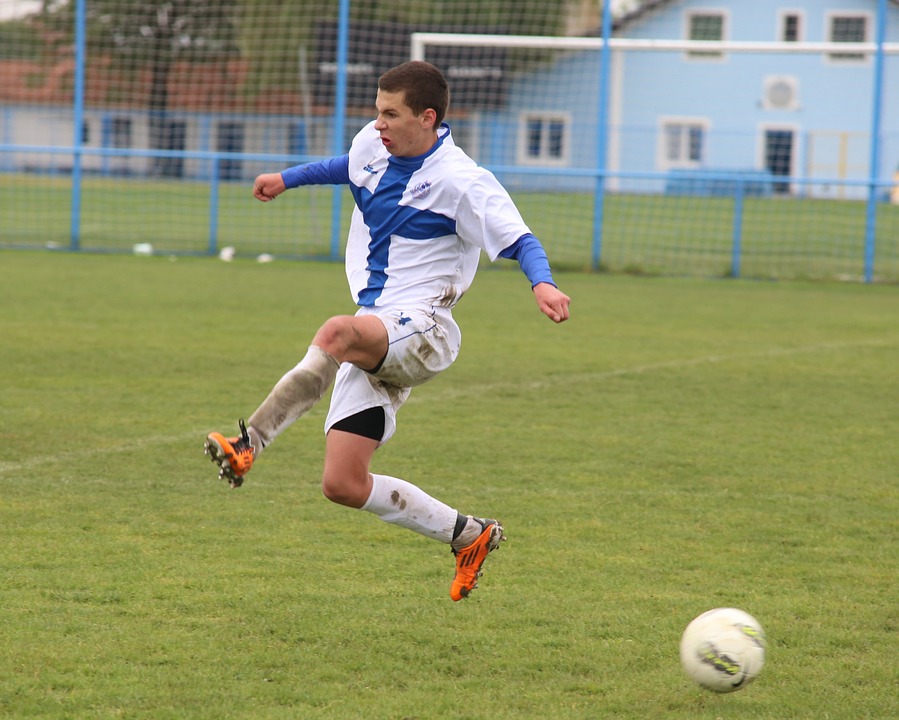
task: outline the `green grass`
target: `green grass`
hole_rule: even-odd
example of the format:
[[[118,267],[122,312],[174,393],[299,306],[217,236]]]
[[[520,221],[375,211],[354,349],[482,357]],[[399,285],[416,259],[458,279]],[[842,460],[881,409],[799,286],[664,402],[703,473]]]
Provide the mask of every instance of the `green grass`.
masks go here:
[[[81,249],[129,252],[135,243],[151,243],[160,253],[208,253],[213,234],[215,247],[233,246],[243,255],[254,256],[264,252],[293,257],[330,256],[332,187],[305,188],[266,205],[253,200],[247,183],[222,183],[218,188],[216,215],[209,185],[201,182],[86,177],[83,186],[79,226]],[[620,273],[704,277],[733,276],[734,202],[732,198],[677,197],[633,193],[609,194],[604,204],[601,258],[602,269]],[[740,230],[739,276],[757,279],[823,279],[860,280],[864,277],[868,210],[865,202],[774,197],[745,199]],[[0,247],[70,246],[71,182],[68,178],[0,174]],[[545,245],[557,269],[590,269],[593,264],[593,194],[514,192],[514,197],[530,227]],[[899,206],[880,203],[875,208],[876,228],[873,278],[879,282],[899,282]],[[346,236],[353,200],[344,190],[341,238]]]
[[[488,561],[480,588],[462,604],[448,600],[453,561],[447,547],[324,500],[319,490],[325,408],[320,405],[277,440],[237,492],[226,489],[201,451],[206,431],[233,429],[302,353],[316,326],[330,314],[352,311],[339,265],[7,251],[0,254],[0,417],[4,452],[0,462],[0,718],[433,718],[674,719],[894,718],[897,688],[899,461],[899,289],[888,286],[674,279],[559,273],[560,284],[573,298],[571,322],[556,327],[539,314],[518,271],[484,271],[456,311],[464,334],[462,354],[452,369],[414,393],[400,415],[398,435],[376,455],[374,470],[405,477],[463,511],[498,515],[510,539]],[[678,636],[693,615],[722,604],[742,607],[763,622],[769,638],[768,663],[758,681],[734,695],[716,696],[697,689],[679,668]]]

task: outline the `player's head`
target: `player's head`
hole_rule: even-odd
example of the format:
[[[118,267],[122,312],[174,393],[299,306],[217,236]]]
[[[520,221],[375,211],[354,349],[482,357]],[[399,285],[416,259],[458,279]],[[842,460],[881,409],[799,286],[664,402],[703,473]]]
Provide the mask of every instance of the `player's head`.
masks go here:
[[[405,103],[417,117],[431,108],[435,114],[434,128],[438,128],[445,117],[449,104],[450,94],[446,80],[438,68],[424,61],[410,61],[397,66],[386,72],[379,78],[378,89],[388,93],[403,93]]]

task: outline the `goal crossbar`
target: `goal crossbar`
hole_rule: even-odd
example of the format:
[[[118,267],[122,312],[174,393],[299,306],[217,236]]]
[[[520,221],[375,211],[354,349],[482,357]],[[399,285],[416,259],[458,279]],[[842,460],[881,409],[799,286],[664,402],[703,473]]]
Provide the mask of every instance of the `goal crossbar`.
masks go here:
[[[872,55],[878,52],[879,47],[877,43],[829,42],[718,41],[611,38],[608,48],[622,50],[706,52],[817,54],[859,54]],[[580,50],[598,50],[604,47],[604,38],[593,37],[530,36],[464,33],[415,32],[411,36],[411,60],[425,60],[425,49],[428,45],[453,46]],[[899,43],[885,43],[881,46],[884,54],[899,55]]]

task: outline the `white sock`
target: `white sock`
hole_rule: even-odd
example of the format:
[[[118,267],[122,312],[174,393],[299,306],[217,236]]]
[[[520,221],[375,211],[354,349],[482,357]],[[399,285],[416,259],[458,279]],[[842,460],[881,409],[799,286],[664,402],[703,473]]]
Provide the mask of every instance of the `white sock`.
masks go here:
[[[468,515],[466,524],[456,539],[452,540],[452,547],[456,550],[461,550],[475,541],[485,529],[483,524],[473,517]]]
[[[372,490],[368,499],[361,509],[375,514],[386,522],[392,523],[446,543],[451,543],[458,514],[456,510],[435,499],[417,487],[403,480],[389,476],[372,474]]]
[[[311,345],[303,359],[280,379],[265,400],[247,421],[248,429],[254,448],[257,454],[283,431],[319,401],[334,381],[339,365],[336,359],[319,347]]]

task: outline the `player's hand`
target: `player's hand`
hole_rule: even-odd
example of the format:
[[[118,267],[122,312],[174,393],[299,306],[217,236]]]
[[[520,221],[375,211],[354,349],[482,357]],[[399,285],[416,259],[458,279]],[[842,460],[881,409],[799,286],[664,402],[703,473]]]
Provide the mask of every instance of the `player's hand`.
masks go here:
[[[569,310],[570,298],[553,285],[545,282],[534,286],[533,291],[538,304],[539,309],[548,317],[556,323],[561,323],[569,318]]]
[[[260,175],[255,179],[253,191],[254,197],[263,202],[268,202],[275,199],[279,195],[284,192],[286,188],[280,173],[266,173]]]

